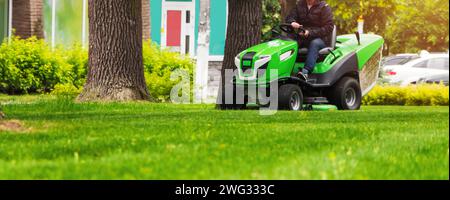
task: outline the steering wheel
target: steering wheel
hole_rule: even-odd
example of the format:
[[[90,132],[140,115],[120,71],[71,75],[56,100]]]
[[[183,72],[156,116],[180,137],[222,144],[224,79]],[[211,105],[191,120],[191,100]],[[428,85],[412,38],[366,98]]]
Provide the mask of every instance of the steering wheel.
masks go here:
[[[302,26],[298,29],[293,28],[291,24],[285,23],[283,23],[278,25],[278,28],[273,28],[271,32],[272,32],[272,38],[283,38],[287,40],[298,40],[294,38],[296,38],[300,37],[299,34],[300,33],[305,32],[305,30]],[[287,36],[279,32],[280,29],[282,33],[283,32],[287,34]],[[292,36],[293,35],[295,36]]]
[[[281,30],[286,33],[291,34],[298,34],[304,32],[305,30],[302,25],[301,27],[297,29],[293,28],[291,24],[285,23],[283,23],[279,25],[280,30]]]

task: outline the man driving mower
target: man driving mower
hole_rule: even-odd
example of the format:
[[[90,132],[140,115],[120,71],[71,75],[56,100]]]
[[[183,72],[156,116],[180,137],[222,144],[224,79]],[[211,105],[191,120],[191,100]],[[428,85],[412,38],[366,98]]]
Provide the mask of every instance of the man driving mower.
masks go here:
[[[308,74],[312,73],[316,64],[319,55],[319,51],[324,48],[330,43],[331,38],[328,38],[334,29],[333,14],[329,5],[324,0],[300,0],[286,18],[286,22],[290,24],[295,29],[304,29],[297,35],[290,36],[299,43],[299,48],[306,48],[308,49],[305,67],[298,73],[298,77],[308,81]]]

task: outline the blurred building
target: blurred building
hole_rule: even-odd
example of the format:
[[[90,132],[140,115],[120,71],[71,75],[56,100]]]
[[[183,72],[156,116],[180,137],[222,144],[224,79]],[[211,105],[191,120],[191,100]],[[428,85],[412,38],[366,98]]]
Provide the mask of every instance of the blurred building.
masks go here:
[[[31,36],[36,36],[44,39],[53,46],[59,45],[68,46],[76,43],[87,46],[89,33],[88,14],[87,0],[0,0],[0,41],[2,41],[14,32],[14,34],[23,38],[27,38]],[[144,39],[149,39],[158,44],[163,48],[167,48],[190,56],[196,58],[199,31],[200,9],[200,0],[142,0],[142,5],[143,35]],[[202,77],[202,79],[207,79],[209,92],[210,96],[216,96],[218,87],[225,45],[228,9],[227,0],[210,0],[210,26],[209,57],[205,58],[209,64],[207,77]]]
[[[200,0],[151,0],[151,22],[152,26],[151,31],[151,39],[164,47],[170,47],[176,49],[182,53],[186,54],[195,55],[195,51],[197,43],[199,20]],[[212,60],[223,60],[226,33],[227,15],[227,0],[211,0],[210,3],[210,36],[210,55]]]
[[[8,26],[9,28],[8,21],[9,23],[8,16],[9,12],[8,11],[9,7],[8,4],[8,0],[0,0],[0,40],[2,40],[6,37],[8,36]]]
[[[34,35],[40,38],[45,38],[47,42],[54,44],[70,45],[74,43],[88,43],[88,33],[87,0],[0,0],[0,39],[2,40],[12,33],[11,30],[14,29],[16,35],[26,38]],[[145,39],[150,39],[165,48],[169,48],[175,51],[195,57],[197,44],[199,21],[200,0],[143,0],[143,33]],[[226,32],[227,14],[227,0],[211,0],[210,15],[211,27],[210,54],[211,60],[220,61],[223,59]]]
[[[42,0],[0,0],[0,38],[1,40],[11,34],[13,29],[15,30],[15,34],[21,37],[26,38],[33,36],[33,35],[42,38],[44,37],[43,28],[43,21],[42,12],[43,4]]]

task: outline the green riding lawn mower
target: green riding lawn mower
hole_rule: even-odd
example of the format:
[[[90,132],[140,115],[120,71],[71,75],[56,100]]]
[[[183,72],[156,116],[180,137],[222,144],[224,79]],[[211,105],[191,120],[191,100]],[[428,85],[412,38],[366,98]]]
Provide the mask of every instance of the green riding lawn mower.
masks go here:
[[[317,64],[314,70],[309,76],[307,81],[296,76],[304,66],[308,49],[304,48],[299,49],[298,42],[292,39],[288,34],[298,34],[301,29],[295,30],[288,24],[283,24],[272,30],[273,40],[252,47],[238,54],[235,59],[237,69],[231,82],[233,89],[233,100],[219,105],[224,109],[245,109],[248,104],[253,102],[260,106],[270,106],[272,97],[276,97],[276,109],[285,110],[300,110],[311,109],[313,104],[334,105],[340,110],[358,110],[361,105],[362,97],[368,93],[375,85],[379,75],[380,63],[384,41],[381,36],[369,34],[353,34],[337,36],[335,27],[330,37],[331,43],[325,48],[320,50]]]

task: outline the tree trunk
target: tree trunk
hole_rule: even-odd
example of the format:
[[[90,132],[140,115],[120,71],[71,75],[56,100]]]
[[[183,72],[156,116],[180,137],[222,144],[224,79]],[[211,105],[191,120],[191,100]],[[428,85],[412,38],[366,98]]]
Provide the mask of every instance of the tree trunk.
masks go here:
[[[225,92],[224,88],[226,83],[230,83],[232,81],[226,79],[225,73],[227,69],[235,69],[234,59],[237,54],[248,48],[261,42],[262,14],[262,0],[228,0],[228,5],[229,9],[228,16],[228,24],[225,48],[225,52],[223,64],[221,72],[221,83],[220,85],[217,103],[219,105],[225,104]]]
[[[78,98],[81,101],[117,101],[146,100],[151,98],[145,83],[143,66],[142,45],[142,18],[141,13],[142,7],[141,0],[116,0],[112,1],[88,0],[89,18],[89,67],[86,84],[83,91]]]
[[[13,28],[15,31],[14,35],[24,38],[28,38],[32,36],[36,36],[38,38],[44,38],[43,27],[43,0],[15,0],[11,2],[13,2],[12,23]]]
[[[209,64],[209,54],[210,32],[210,0],[200,0],[200,19],[198,40],[197,55],[196,67],[195,74],[195,103],[201,103],[206,100],[207,92],[208,76]]]
[[[293,8],[295,7],[298,0],[279,0],[279,1],[281,5],[281,21],[283,21],[284,22],[286,17]]]

